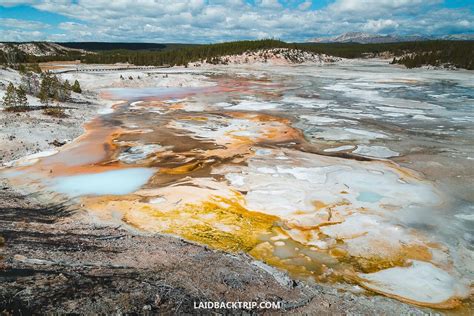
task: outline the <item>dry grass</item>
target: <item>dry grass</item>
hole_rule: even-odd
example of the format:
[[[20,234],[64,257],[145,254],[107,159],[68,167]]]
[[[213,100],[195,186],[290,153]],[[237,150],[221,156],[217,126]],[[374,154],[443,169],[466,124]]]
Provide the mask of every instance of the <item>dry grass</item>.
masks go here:
[[[68,116],[65,112],[63,108],[59,107],[48,107],[43,109],[43,113],[46,115],[58,118],[64,118]]]

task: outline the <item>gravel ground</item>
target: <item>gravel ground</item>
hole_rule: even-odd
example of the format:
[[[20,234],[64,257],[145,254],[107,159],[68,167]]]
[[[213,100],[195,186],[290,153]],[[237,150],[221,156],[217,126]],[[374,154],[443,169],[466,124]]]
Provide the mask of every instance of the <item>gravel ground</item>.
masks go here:
[[[316,285],[290,279],[285,275],[254,261],[245,254],[229,254],[193,244],[178,238],[160,235],[142,235],[134,233],[120,226],[113,227],[94,224],[91,219],[80,211],[69,209],[65,206],[40,204],[33,196],[24,196],[14,191],[3,179],[0,185],[0,231],[5,244],[1,247],[0,276],[0,311],[14,313],[77,313],[81,314],[100,313],[127,313],[158,312],[167,314],[196,313],[277,314],[286,313],[306,315],[313,314],[383,314],[387,315],[420,314],[428,312],[385,297],[352,294],[327,286]],[[206,301],[219,302],[248,301],[259,302],[263,301],[282,302],[282,310],[195,310],[193,304]]]

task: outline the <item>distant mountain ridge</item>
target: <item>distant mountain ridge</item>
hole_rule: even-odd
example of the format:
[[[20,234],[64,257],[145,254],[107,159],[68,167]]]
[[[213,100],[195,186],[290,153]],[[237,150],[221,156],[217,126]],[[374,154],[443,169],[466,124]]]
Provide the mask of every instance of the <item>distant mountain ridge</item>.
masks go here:
[[[440,39],[449,40],[465,40],[474,41],[474,34],[455,34],[451,35],[446,35],[440,38]]]
[[[337,36],[314,38],[307,42],[320,43],[359,43],[363,44],[376,43],[391,43],[402,42],[421,41],[441,39],[446,40],[474,40],[474,34],[459,34],[447,35],[439,37],[432,36],[414,35],[398,35],[394,34],[386,35],[376,34],[360,32],[348,32]]]

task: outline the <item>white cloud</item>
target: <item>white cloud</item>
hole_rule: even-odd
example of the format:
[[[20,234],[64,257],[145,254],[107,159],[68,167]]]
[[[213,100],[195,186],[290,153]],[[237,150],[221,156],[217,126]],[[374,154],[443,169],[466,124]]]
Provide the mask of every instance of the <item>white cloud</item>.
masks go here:
[[[377,20],[369,20],[362,26],[362,30],[368,32],[376,33],[379,32],[383,32],[388,33],[393,32],[399,27],[399,23],[391,19],[379,19]]]
[[[278,0],[258,0],[260,1],[256,1],[257,5],[263,8],[272,9],[277,9],[282,8],[282,6],[279,2]]]
[[[0,18],[0,25],[5,28],[10,28],[23,29],[34,30],[43,29],[49,27],[50,25],[41,22],[28,20],[23,20],[8,18]]]
[[[45,40],[45,34],[39,31],[14,30],[8,29],[6,30],[2,30],[2,40],[7,41],[21,42],[24,41],[35,41]]]
[[[419,10],[424,6],[436,4],[441,2],[441,0],[336,0],[331,6],[330,4],[331,9],[338,12],[379,13],[389,11],[399,10],[408,11]]]
[[[40,0],[32,0],[28,1],[22,0],[2,0],[1,2],[0,0],[0,5],[3,6],[8,7],[18,5],[30,5],[42,3],[41,2]]]
[[[70,31],[75,31],[79,29],[77,28],[85,27],[85,25],[79,23],[73,22],[63,22],[58,25],[58,29],[59,28],[63,30]]]
[[[470,9],[443,9],[439,0],[337,0],[322,9],[316,10],[311,9],[312,2],[307,0],[256,0],[254,6],[242,0],[82,0],[74,2],[67,0],[44,0],[42,1],[23,1],[25,3],[33,3],[34,7],[40,10],[57,13],[72,19],[77,22],[67,22],[59,24],[56,34],[45,33],[43,37],[74,41],[142,41],[165,42],[201,42],[206,43],[218,41],[272,37],[290,41],[303,41],[316,36],[341,34],[350,31],[361,31],[387,33],[397,32],[404,34],[439,34],[457,32],[474,32],[474,15]],[[26,33],[2,33],[2,38],[24,36],[23,40],[37,39],[38,34],[30,36]],[[24,24],[25,29],[40,30],[40,28]],[[16,28],[21,28],[19,21]],[[18,3],[22,1],[8,1]]]

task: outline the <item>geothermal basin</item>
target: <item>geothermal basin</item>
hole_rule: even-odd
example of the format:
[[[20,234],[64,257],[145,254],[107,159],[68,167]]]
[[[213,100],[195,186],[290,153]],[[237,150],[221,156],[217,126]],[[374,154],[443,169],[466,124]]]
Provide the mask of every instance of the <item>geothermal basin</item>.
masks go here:
[[[102,89],[102,97],[117,101],[111,113],[100,115],[85,126],[85,134],[57,151],[20,159],[1,172],[15,185],[82,208],[99,222],[120,223],[140,232],[169,234],[228,252],[244,252],[301,280],[330,283],[347,290],[362,289],[414,304],[436,308],[455,308],[469,300],[474,267],[473,262],[474,195],[472,181],[474,174],[474,90],[471,73],[466,71],[407,70],[376,61],[352,61],[348,64],[317,66],[246,66],[189,71],[204,77],[198,85],[169,88],[124,88]]]

